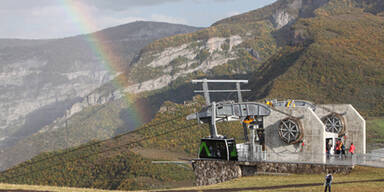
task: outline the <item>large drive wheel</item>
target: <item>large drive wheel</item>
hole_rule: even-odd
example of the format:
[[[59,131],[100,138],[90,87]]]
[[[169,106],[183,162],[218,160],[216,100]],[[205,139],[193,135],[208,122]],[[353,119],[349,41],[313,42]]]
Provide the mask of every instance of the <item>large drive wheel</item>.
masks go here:
[[[327,116],[323,117],[322,120],[325,125],[325,128],[327,132],[337,133],[337,134],[341,135],[345,133],[345,126],[344,119],[341,115],[334,113],[332,113]]]
[[[291,118],[288,118],[281,120],[279,127],[279,135],[280,137],[285,143],[290,144],[295,144],[301,141],[304,135],[302,126],[301,125],[299,120]]]

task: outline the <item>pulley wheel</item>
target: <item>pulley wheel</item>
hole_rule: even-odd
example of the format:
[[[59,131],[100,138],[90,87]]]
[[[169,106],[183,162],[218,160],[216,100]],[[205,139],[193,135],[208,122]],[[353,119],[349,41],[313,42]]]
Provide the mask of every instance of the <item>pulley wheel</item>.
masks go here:
[[[304,135],[303,129],[301,125],[299,120],[291,118],[288,118],[281,120],[279,127],[279,135],[280,137],[285,143],[290,144],[295,144],[301,141]]]
[[[325,128],[327,132],[336,133],[340,135],[345,133],[345,126],[344,119],[341,115],[334,113],[332,113],[327,116],[323,117],[322,120],[325,125]]]

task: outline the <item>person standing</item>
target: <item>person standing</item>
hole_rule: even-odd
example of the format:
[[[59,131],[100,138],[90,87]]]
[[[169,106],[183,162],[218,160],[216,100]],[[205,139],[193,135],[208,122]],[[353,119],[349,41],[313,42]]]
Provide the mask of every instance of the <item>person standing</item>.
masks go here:
[[[331,158],[330,157],[332,148],[332,144],[329,142],[328,141],[326,145],[326,149],[327,159]]]
[[[340,145],[341,145],[340,149],[341,147],[341,155],[342,159],[345,159],[346,158],[345,151],[345,146],[343,142],[341,141]]]
[[[352,142],[349,149],[349,153],[351,153],[351,157],[353,157],[355,149],[355,147],[353,143],[354,142]]]
[[[332,172],[328,172],[327,176],[325,178],[325,188],[324,192],[327,192],[327,188],[329,192],[331,192],[331,185],[333,178],[333,177],[331,173]]]
[[[338,157],[340,157],[340,142],[341,144],[340,140],[337,140],[335,148],[335,151]]]

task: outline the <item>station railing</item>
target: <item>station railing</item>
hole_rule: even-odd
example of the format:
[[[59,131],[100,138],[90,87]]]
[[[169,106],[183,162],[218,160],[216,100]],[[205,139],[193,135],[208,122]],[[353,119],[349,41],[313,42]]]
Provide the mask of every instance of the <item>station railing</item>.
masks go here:
[[[384,154],[355,154],[351,155],[350,153],[344,155],[340,154],[329,155],[321,153],[315,153],[293,152],[278,152],[280,153],[262,151],[260,147],[254,147],[254,149],[250,149],[250,147],[242,146],[237,148],[238,152],[238,161],[257,162],[266,162],[289,163],[305,163],[318,164],[341,165],[352,166],[359,165],[376,167],[380,167],[384,168]]]

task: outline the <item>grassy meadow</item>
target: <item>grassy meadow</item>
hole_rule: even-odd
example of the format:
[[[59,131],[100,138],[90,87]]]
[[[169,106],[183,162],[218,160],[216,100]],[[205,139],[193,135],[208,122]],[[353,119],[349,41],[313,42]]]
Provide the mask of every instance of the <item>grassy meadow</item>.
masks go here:
[[[325,174],[305,174],[301,175],[293,174],[289,175],[262,175],[238,178],[230,181],[218,184],[207,186],[185,188],[167,189],[163,191],[211,191],[215,190],[224,191],[274,191],[293,191],[298,192],[321,191],[324,189],[323,183]],[[384,179],[384,169],[356,166],[350,175],[345,175],[335,174],[332,189],[333,191],[344,192],[358,192],[362,191],[367,192],[375,192],[382,191],[384,187],[384,181],[373,181],[376,180]],[[8,189],[9,190],[36,190],[49,191],[72,192],[86,192],[91,191],[100,192],[111,191],[109,190],[101,190],[81,188],[49,187],[51,186],[23,185],[0,184],[0,190]],[[312,184],[316,186],[304,187],[293,187],[298,184]],[[262,190],[263,187],[274,187],[277,186],[277,189],[270,189]],[[294,185],[292,186],[278,188],[283,185]]]
[[[301,175],[293,174],[290,175],[262,175],[238,178],[224,183],[214,185],[190,188],[176,189],[174,190],[185,190],[208,191],[213,189],[217,190],[234,191],[242,190],[240,191],[291,191],[299,192],[318,191],[325,190],[323,185],[325,174],[305,174]],[[374,192],[383,191],[384,187],[384,182],[363,182],[366,181],[384,179],[384,169],[365,167],[355,167],[350,175],[345,175],[335,174],[332,187],[332,191],[343,192],[358,192],[363,191],[367,192],[371,191]],[[273,189],[260,190],[256,188],[287,185],[295,185],[297,184],[318,184],[318,186],[306,187],[289,187]],[[345,184],[337,184],[341,182],[345,182]]]

